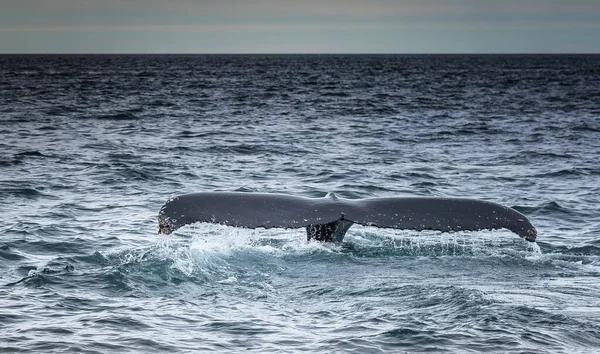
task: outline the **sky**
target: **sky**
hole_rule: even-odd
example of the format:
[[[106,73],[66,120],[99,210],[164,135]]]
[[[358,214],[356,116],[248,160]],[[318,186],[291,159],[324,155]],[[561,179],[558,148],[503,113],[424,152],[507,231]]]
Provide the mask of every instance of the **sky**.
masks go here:
[[[600,53],[600,0],[270,0],[0,0],[0,53]]]

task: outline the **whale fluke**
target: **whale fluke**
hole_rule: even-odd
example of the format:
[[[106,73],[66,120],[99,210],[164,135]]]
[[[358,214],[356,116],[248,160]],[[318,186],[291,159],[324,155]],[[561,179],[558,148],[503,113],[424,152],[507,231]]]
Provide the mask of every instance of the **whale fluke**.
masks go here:
[[[357,199],[342,199],[331,193],[322,198],[312,198],[278,194],[234,192],[201,192],[176,196],[165,203],[159,213],[159,233],[168,234],[183,226],[197,222],[206,222],[246,228],[307,228],[307,238],[325,241],[341,242],[346,232],[353,223],[384,228],[415,230],[435,230],[444,232],[507,229],[531,242],[536,241],[537,231],[525,216],[514,209],[491,202],[474,199],[429,197],[392,197]]]

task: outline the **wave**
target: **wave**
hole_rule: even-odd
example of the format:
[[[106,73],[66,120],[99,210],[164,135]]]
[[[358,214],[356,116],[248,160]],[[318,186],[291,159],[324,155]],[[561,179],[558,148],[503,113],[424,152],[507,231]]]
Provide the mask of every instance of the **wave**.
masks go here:
[[[310,268],[312,264],[318,268],[324,264],[361,264],[395,259],[400,267],[410,267],[417,262],[437,268],[454,259],[458,270],[468,272],[473,265],[482,269],[502,268],[512,271],[523,267],[538,271],[553,271],[558,268],[564,271],[600,272],[600,248],[593,246],[579,248],[549,247],[549,253],[543,253],[539,246],[516,238],[509,231],[455,233],[449,234],[433,232],[400,232],[392,230],[376,230],[356,225],[356,230],[349,232],[343,244],[325,244],[317,242],[306,242],[304,230],[285,230],[281,229],[259,230],[238,229],[219,225],[200,224],[182,228],[174,235],[161,239],[159,243],[149,247],[129,249],[107,254],[96,252],[90,255],[55,260],[42,266],[33,273],[43,278],[52,274],[83,268],[111,268],[107,279],[111,282],[122,283],[118,275],[137,274],[141,276],[152,274],[167,282],[191,281],[197,283],[259,283],[265,286],[270,274],[280,273],[294,264]],[[69,245],[53,246],[56,253],[65,247],[72,249]],[[15,257],[9,247],[5,256]]]
[[[14,186],[8,185],[10,186],[3,186],[3,192],[15,197],[29,199],[35,199],[39,198],[43,196],[50,196],[44,193],[37,188],[29,187],[20,187]]]
[[[600,169],[591,168],[575,167],[573,168],[564,168],[556,170],[532,175],[531,177],[535,177],[544,178],[550,177],[554,178],[559,177],[568,177],[579,176],[592,175],[596,175],[600,174]]]
[[[551,201],[546,203],[540,204],[537,206],[520,206],[516,205],[511,207],[518,211],[525,214],[530,215],[538,214],[543,215],[550,213],[550,214],[555,213],[559,213],[569,215],[574,214],[575,212],[561,205],[555,201]]]
[[[114,120],[118,121],[129,120],[136,120],[140,119],[139,113],[142,113],[144,110],[141,108],[137,109],[131,109],[118,112],[113,112],[105,114],[96,115],[94,118],[101,120]]]
[[[224,287],[253,296],[259,293],[274,291],[273,277],[292,278],[311,274],[322,277],[324,273],[343,271],[348,267],[370,269],[378,264],[392,262],[400,274],[425,277],[467,275],[497,278],[500,274],[527,273],[557,277],[587,276],[600,277],[600,248],[590,246],[579,248],[552,247],[549,252],[543,254],[538,245],[519,240],[507,240],[508,232],[498,232],[489,238],[482,235],[445,235],[421,232],[416,235],[382,233],[363,230],[347,235],[348,241],[341,244],[324,244],[316,242],[306,242],[304,232],[289,233],[283,230],[236,231],[224,226],[212,227],[187,227],[181,234],[163,238],[152,247],[130,248],[108,253],[95,252],[87,256],[61,257],[37,266],[25,266],[22,271],[27,274],[19,280],[10,282],[6,286],[98,288],[110,292],[116,291],[145,294],[149,292],[163,292],[172,284],[191,283],[210,287]],[[12,257],[10,247],[0,255]],[[23,256],[17,256],[18,260],[24,260]]]
[[[33,150],[29,151],[25,151],[14,155],[15,158],[22,157],[32,156],[35,157],[46,157],[46,155],[42,154],[40,151],[36,150]]]

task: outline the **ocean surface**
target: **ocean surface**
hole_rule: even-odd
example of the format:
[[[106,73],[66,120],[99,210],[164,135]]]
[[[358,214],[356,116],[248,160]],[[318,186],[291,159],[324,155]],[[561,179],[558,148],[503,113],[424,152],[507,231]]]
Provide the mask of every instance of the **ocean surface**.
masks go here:
[[[192,55],[36,56],[2,55],[0,65],[0,352],[152,353],[173,352],[345,352],[364,353],[417,352],[589,353],[600,351],[600,56],[596,55],[449,55]],[[158,235],[157,215],[165,200],[178,194],[200,191],[272,192],[319,198],[332,191],[341,197],[435,196],[479,198],[512,207],[526,215],[538,229],[538,241],[531,244],[506,230],[447,233],[352,226],[342,244],[307,243],[305,230],[252,230],[207,224],[188,225],[169,236]]]

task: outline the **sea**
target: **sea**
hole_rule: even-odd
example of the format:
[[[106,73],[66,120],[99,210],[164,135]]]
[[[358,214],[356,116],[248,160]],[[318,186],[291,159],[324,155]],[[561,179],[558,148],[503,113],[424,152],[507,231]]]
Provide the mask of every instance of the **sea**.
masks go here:
[[[199,352],[254,353],[414,353],[419,352],[600,353],[600,55],[0,55],[0,351],[54,353],[195,353]],[[476,198],[512,207],[527,216],[539,233],[533,244],[506,230],[442,233],[434,231],[395,230],[353,225],[342,243],[307,242],[305,229],[248,229],[204,223],[186,226],[169,235],[158,235],[157,214],[167,199],[181,194],[206,191],[241,191],[321,197],[332,191],[342,198],[427,196]]]

